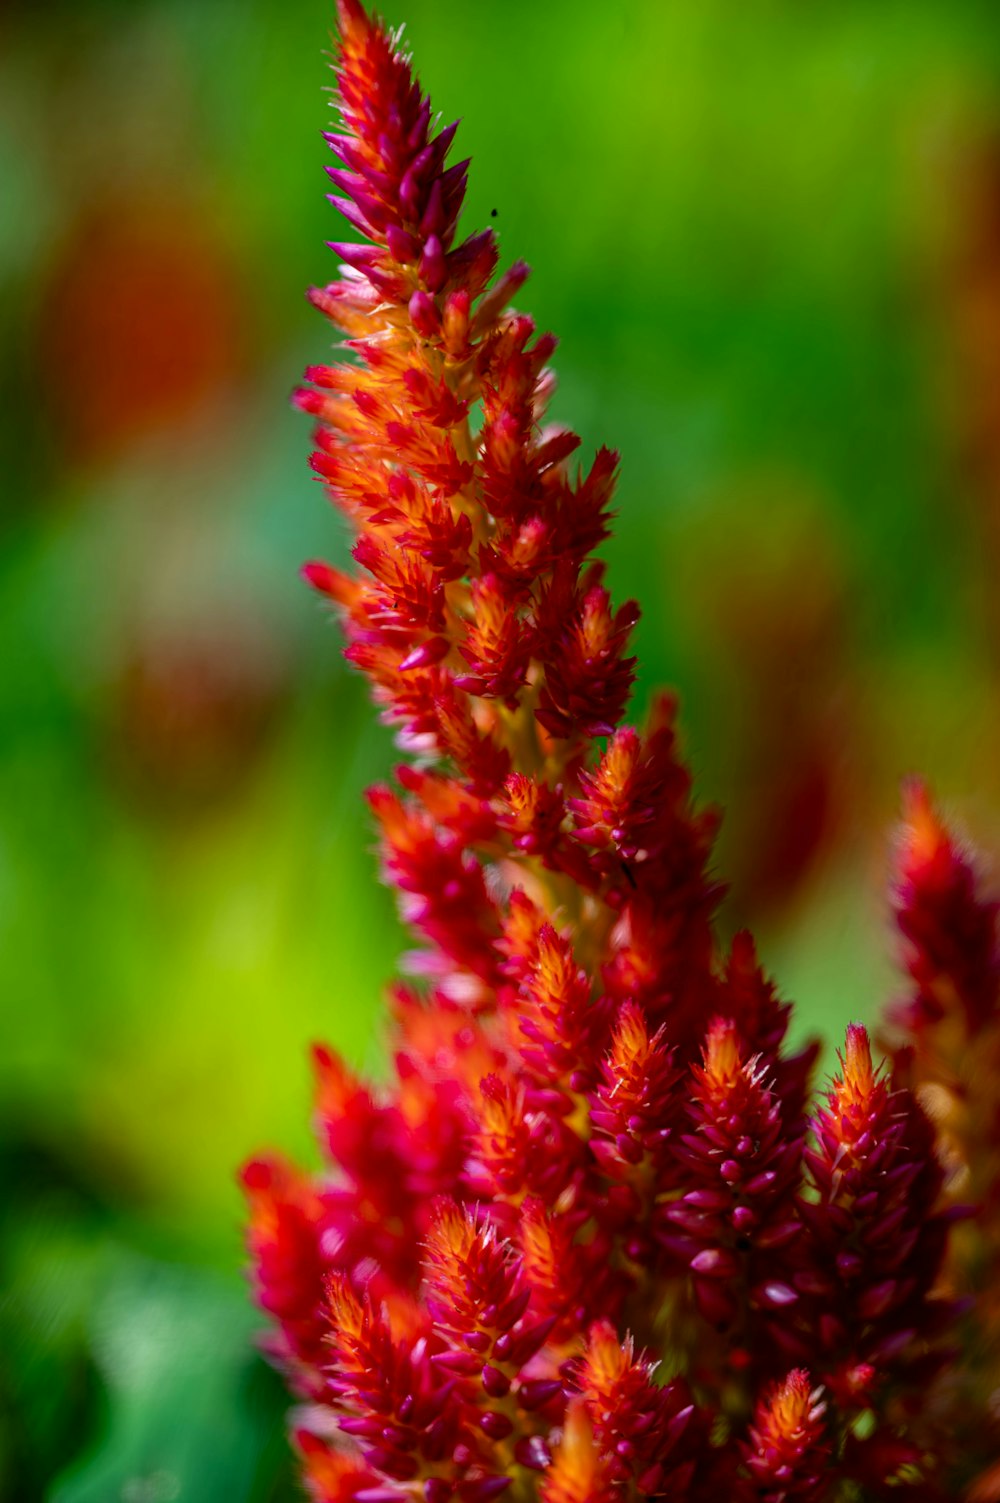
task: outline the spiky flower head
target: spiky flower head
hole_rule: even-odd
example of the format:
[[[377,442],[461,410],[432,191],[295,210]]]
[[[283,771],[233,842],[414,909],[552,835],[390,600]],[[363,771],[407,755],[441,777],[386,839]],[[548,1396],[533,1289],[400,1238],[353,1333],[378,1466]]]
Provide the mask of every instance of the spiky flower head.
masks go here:
[[[768,1503],[782,1503],[785,1499],[817,1500],[829,1494],[830,1447],[824,1433],[825,1404],[822,1389],[814,1388],[807,1370],[794,1368],[783,1381],[774,1385],[759,1401],[744,1453],[745,1467],[752,1485],[744,1490],[744,1496],[761,1499]]]
[[[961,1324],[965,1291],[988,1323],[996,1314],[997,1124],[981,1082],[998,1079],[996,908],[980,894],[971,865],[920,793],[910,792],[895,892],[914,995],[898,1010],[888,1066],[874,1058],[866,1029],[852,1024],[825,1102],[809,1108],[814,1046],[788,1051],[788,1013],[744,932],[723,947],[713,925],[721,889],[710,868],[716,815],[696,809],[677,741],[673,699],[656,699],[645,727],[622,724],[636,666],[629,642],[638,609],[612,602],[596,552],[608,532],[618,458],[602,449],[586,470],[573,467],[577,436],[545,422],[555,341],[510,305],[528,275],[522,262],[501,273],[493,231],[457,238],[469,163],[449,160],[456,127],[440,127],[396,37],[354,0],[340,0],[333,202],[362,239],[334,243],[341,272],[309,295],[343,340],[331,362],[311,367],[296,401],[317,420],[312,467],[354,532],[353,569],[309,563],[305,578],[337,610],[348,648],[410,760],[370,795],[385,875],[418,942],[392,995],[390,1080],[375,1088],[323,1047],[314,1052],[322,1172],[308,1176],[271,1155],[244,1170],[257,1297],[276,1327],[269,1349],[303,1399],[293,1434],[307,1486],[318,1503],[484,1503],[506,1492],[523,1503],[613,1503],[617,1500],[956,1498],[968,1478],[990,1484],[988,1408],[997,1346],[977,1348]],[[959,1211],[947,1154],[960,1158],[981,1200],[972,1244],[948,1235]]]

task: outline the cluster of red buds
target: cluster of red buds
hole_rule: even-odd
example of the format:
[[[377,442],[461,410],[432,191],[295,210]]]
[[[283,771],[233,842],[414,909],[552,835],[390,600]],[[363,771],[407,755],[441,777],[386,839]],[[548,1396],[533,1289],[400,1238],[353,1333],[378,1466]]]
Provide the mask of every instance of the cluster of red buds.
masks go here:
[[[339,0],[339,134],[331,134],[336,205],[367,242],[336,244],[342,278],[310,295],[346,340],[347,356],[310,370],[298,404],[319,420],[313,466],[355,531],[355,573],[311,563],[306,578],[338,608],[349,648],[410,758],[391,787],[371,790],[387,876],[420,943],[392,1000],[390,1083],[369,1087],[327,1049],[315,1050],[320,1173],[266,1156],[244,1169],[257,1297],[274,1322],[268,1345],[300,1401],[291,1428],[315,1503],[486,1503],[499,1496],[552,1503],[675,1500],[1000,1499],[1000,955],[996,907],[985,899],[973,864],[916,786],[908,791],[894,896],[910,982],[886,1027],[881,1064],[863,1027],[851,1026],[826,1096],[813,1099],[816,1047],[787,1048],[788,1013],[744,933],[722,946],[714,922],[721,893],[710,866],[716,816],[696,807],[675,739],[673,702],[658,700],[644,730],[621,724],[635,668],[628,644],[636,606],[613,606],[593,552],[607,535],[617,456],[602,450],[586,472],[570,464],[579,438],[544,421],[554,340],[509,305],[528,274],[521,263],[500,275],[493,232],[456,239],[468,163],[447,164],[455,126],[439,128],[396,39],[355,0]]]

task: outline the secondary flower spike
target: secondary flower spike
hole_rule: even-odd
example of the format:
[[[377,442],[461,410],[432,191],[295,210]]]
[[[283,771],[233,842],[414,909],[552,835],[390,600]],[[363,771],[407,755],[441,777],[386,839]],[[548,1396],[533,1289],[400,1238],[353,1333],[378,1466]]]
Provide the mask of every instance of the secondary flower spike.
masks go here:
[[[545,422],[555,341],[512,307],[528,275],[522,262],[502,271],[494,232],[458,237],[469,163],[452,158],[455,125],[440,126],[395,36],[355,0],[340,0],[332,201],[361,239],[334,242],[340,276],[309,294],[341,341],[295,398],[317,421],[312,467],[353,532],[353,569],[308,563],[305,578],[337,610],[348,648],[406,756],[393,784],[369,790],[385,875],[417,940],[391,998],[389,1084],[369,1086],[328,1048],[314,1050],[319,1174],[266,1155],[244,1168],[256,1295],[273,1324],[267,1347],[300,1400],[291,1435],[315,1503],[485,1503],[504,1494],[523,1503],[894,1499],[1000,1499],[995,1412],[1000,1138],[997,910],[921,790],[909,790],[895,891],[911,993],[890,1016],[889,1062],[879,1063],[865,1028],[852,1024],[825,1100],[812,1102],[815,1047],[788,1048],[789,1008],[762,969],[748,933],[721,944],[714,920],[722,889],[711,868],[717,815],[694,804],[669,697],[657,698],[644,727],[623,724],[636,665],[629,643],[638,607],[611,600],[596,553],[608,534],[618,458],[606,449],[581,467],[576,434]]]

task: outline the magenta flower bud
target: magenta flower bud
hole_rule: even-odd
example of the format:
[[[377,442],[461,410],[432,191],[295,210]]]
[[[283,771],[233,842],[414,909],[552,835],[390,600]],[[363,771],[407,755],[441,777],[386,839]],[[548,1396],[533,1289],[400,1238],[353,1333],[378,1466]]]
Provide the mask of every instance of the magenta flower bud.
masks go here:
[[[507,1476],[501,1476],[497,1475],[480,1479],[473,1482],[460,1483],[459,1491],[464,1503],[490,1503],[504,1492],[509,1487],[511,1479]]]
[[[394,224],[389,224],[386,229],[386,242],[388,249],[394,260],[402,264],[409,264],[417,260],[420,253],[419,243],[414,236],[404,229]]]
[[[409,313],[415,329],[425,339],[434,339],[441,327],[441,318],[433,297],[426,291],[418,289],[412,295],[409,301]]]
[[[493,1398],[502,1398],[509,1392],[511,1384],[509,1378],[497,1368],[487,1363],[482,1369],[481,1380],[486,1393]]]
[[[447,270],[443,247],[437,235],[431,234],[426,241],[419,268],[421,278],[430,292],[434,293],[440,291],[445,282]]]
[[[514,1428],[513,1422],[508,1416],[497,1411],[486,1411],[480,1416],[479,1424],[484,1433],[493,1440],[500,1441],[506,1439],[512,1432]]]

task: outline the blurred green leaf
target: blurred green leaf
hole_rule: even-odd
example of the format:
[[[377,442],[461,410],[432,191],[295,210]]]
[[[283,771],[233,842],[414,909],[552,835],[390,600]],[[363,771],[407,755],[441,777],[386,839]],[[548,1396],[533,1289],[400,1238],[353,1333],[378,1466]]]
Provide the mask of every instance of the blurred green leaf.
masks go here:
[[[215,1503],[222,1492],[236,1503],[278,1500],[287,1458],[283,1438],[284,1396],[252,1351],[254,1321],[241,1288],[190,1269],[156,1264],[118,1249],[109,1253],[88,1323],[94,1358],[108,1391],[108,1419],[101,1436],[51,1490],[50,1503],[168,1503]]]

